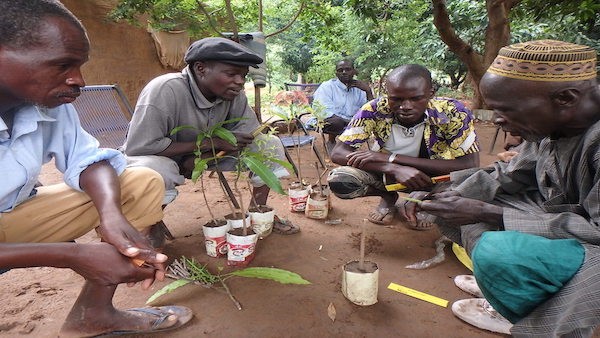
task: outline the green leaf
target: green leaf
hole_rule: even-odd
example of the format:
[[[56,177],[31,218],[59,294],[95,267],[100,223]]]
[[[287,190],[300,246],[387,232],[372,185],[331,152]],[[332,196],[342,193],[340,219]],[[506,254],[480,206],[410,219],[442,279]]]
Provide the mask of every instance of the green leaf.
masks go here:
[[[281,269],[276,268],[258,267],[252,267],[234,271],[229,274],[242,277],[254,278],[267,279],[275,281],[284,284],[300,284],[302,285],[311,284],[310,282],[302,278],[299,274],[289,271]]]
[[[257,158],[263,162],[270,161],[279,164],[287,169],[293,173],[294,173],[294,170],[292,164],[286,161],[280,160],[279,159],[263,155],[263,154],[255,152],[247,152],[246,154]]]
[[[180,131],[184,129],[196,129],[195,127],[188,125],[184,126],[180,126],[175,128],[171,130],[170,135],[173,135]]]
[[[246,166],[255,174],[259,176],[265,183],[269,188],[280,194],[285,195],[284,191],[279,180],[267,165],[266,165],[260,160],[254,157],[250,156],[241,156],[241,159]]]
[[[289,112],[282,107],[277,105],[272,104],[271,106],[270,104],[270,112],[278,117],[287,121],[291,120],[292,117],[291,117]]]
[[[230,131],[222,127],[218,128],[217,128],[213,131],[213,135],[214,135],[224,140],[233,145],[237,145],[237,140],[234,134]]]
[[[237,122],[241,120],[247,120],[250,118],[239,117],[241,118],[237,118],[229,119],[224,121],[218,122],[211,126],[208,133],[212,135],[216,129],[222,126],[222,125],[232,123]]]
[[[171,292],[180,287],[189,283],[190,283],[190,281],[184,280],[177,280],[165,286],[151,296],[146,302],[146,304],[148,304],[155,300],[159,297],[163,295]]]
[[[198,134],[196,142],[196,146],[199,147],[200,147],[203,141],[207,136],[206,133],[201,133],[199,134]]]
[[[195,164],[193,171],[192,170],[191,180],[195,183],[201,175],[208,167],[208,162],[215,159],[215,157],[210,157],[203,159],[197,158],[194,160]]]

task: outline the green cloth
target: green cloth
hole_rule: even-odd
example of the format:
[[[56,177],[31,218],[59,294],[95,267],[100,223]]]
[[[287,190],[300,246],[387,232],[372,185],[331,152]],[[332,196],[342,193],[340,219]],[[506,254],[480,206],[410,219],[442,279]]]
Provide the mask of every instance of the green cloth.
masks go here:
[[[538,236],[512,231],[490,231],[483,234],[473,250],[472,257],[476,281],[485,297],[493,307],[497,311],[512,323],[516,323],[527,315],[539,305],[561,289],[574,275],[583,263],[585,250],[577,240],[571,239],[557,239],[553,240]]]

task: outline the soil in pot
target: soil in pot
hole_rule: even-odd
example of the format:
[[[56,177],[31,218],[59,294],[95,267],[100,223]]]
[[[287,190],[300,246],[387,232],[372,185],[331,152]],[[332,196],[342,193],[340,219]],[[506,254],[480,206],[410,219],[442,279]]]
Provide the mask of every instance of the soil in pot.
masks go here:
[[[241,228],[244,226],[244,221],[242,217],[242,213],[237,213],[231,214],[224,216],[224,217],[229,225],[230,225],[230,229]],[[246,214],[246,226],[250,226],[251,219],[249,214],[247,212]]]

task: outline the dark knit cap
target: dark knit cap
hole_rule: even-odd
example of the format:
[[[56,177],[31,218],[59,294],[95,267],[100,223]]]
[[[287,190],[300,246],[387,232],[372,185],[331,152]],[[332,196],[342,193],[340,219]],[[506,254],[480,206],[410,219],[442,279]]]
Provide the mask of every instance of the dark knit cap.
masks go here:
[[[263,59],[257,54],[251,50],[229,39],[218,37],[210,37],[196,41],[190,45],[184,57],[184,59],[187,64],[191,64],[196,61],[217,61],[242,66],[250,66],[258,69],[258,64],[262,63]]]

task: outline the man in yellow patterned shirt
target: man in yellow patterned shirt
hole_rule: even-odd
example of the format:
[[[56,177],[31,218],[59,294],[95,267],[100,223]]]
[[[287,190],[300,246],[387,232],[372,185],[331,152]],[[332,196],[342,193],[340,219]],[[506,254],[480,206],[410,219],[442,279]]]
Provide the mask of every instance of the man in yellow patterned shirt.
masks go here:
[[[473,115],[462,103],[455,100],[443,98],[433,98],[434,93],[430,71],[424,67],[413,63],[395,68],[386,79],[387,96],[373,100],[364,105],[355,115],[340,137],[331,154],[332,161],[342,166],[331,171],[328,179],[331,189],[339,198],[348,199],[366,196],[381,196],[379,207],[368,216],[369,221],[376,224],[386,225],[392,222],[396,213],[395,204],[398,198],[398,193],[385,191],[385,184],[399,183],[407,187],[407,191],[429,189],[432,185],[431,177],[447,174],[453,171],[479,166],[479,150],[473,123]],[[409,228],[416,230],[427,230],[431,228],[431,224],[413,219],[406,219]],[[363,145],[367,146],[366,150],[360,150]]]

